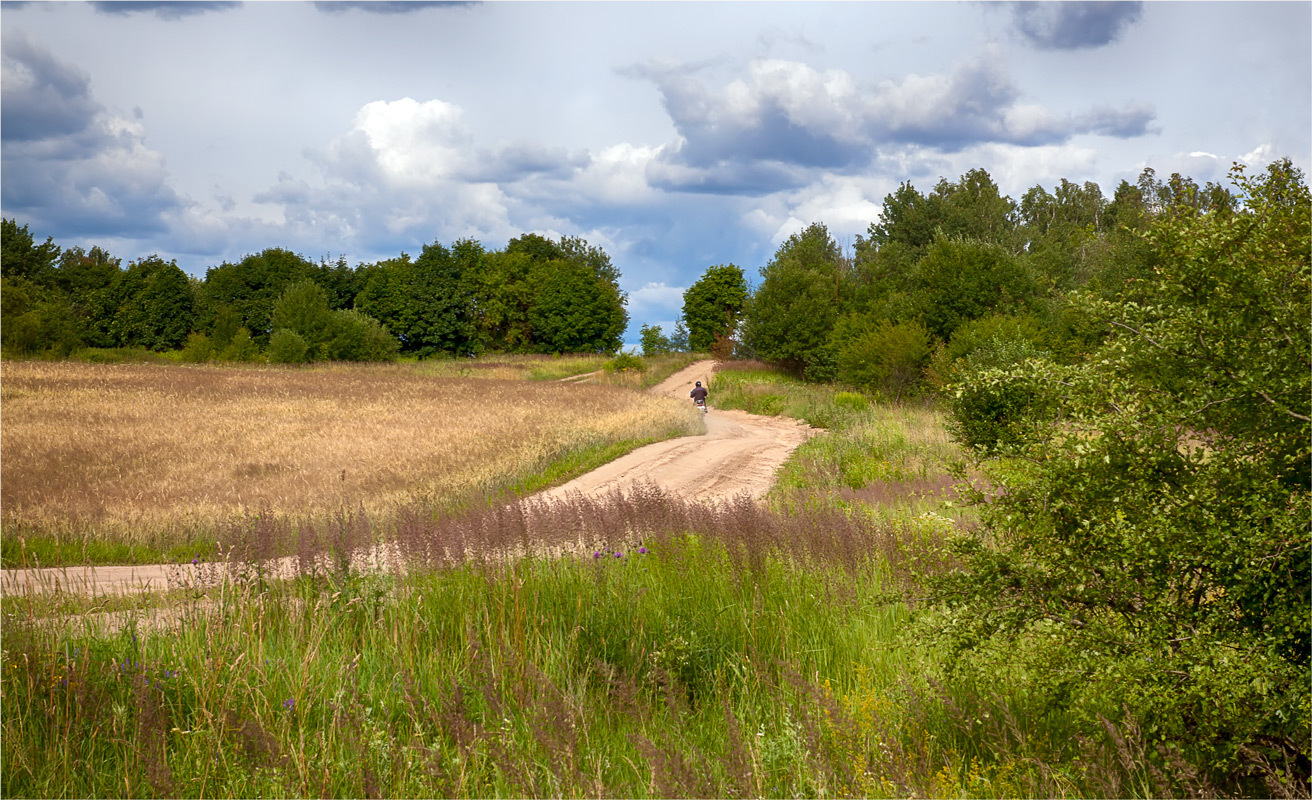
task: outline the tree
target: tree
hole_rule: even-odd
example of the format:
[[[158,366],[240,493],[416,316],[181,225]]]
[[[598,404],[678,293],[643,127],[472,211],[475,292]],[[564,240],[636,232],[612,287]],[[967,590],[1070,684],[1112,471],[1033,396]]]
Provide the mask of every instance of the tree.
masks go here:
[[[44,244],[37,245],[27,225],[18,226],[15,219],[4,218],[0,223],[0,277],[22,277],[38,285],[46,285],[53,280],[54,265],[60,254],[60,249],[49,236]]]
[[[737,323],[747,301],[748,289],[741,268],[731,264],[709,267],[701,278],[690,286],[683,295],[683,320],[687,327],[690,347],[694,352],[709,352],[718,336],[732,336],[736,331]]]
[[[776,362],[813,380],[827,380],[833,376],[833,354],[828,345],[829,335],[846,304],[844,265],[839,248],[823,224],[815,223],[783,243],[770,263],[761,269],[763,281],[746,308],[744,337],[748,346],[763,359]]]
[[[1307,732],[1312,710],[1307,679],[1312,642],[1308,612],[1312,549],[1306,525],[1312,510],[1312,341],[1306,319],[1312,280],[1312,199],[1299,171],[1283,160],[1255,180],[1234,169],[1239,206],[1180,209],[1155,217],[1144,237],[1154,256],[1146,291],[1131,287],[1118,298],[1076,297],[1114,332],[1101,350],[1082,363],[1066,366],[1036,360],[1011,369],[982,371],[956,388],[957,396],[998,394],[1019,386],[1038,400],[1006,426],[1009,435],[973,447],[974,461],[996,490],[976,496],[983,525],[978,534],[958,539],[961,569],[940,578],[932,595],[939,611],[925,622],[957,655],[958,671],[980,667],[1032,676],[1025,692],[1091,726],[1126,713],[1152,740],[1168,742],[1210,779],[1238,793],[1265,790],[1244,782],[1286,764],[1296,782],[1308,785]]]
[[[257,254],[247,256],[236,264],[224,263],[207,271],[202,293],[206,316],[201,325],[208,330],[214,325],[213,315],[219,308],[230,307],[239,315],[241,326],[246,327],[257,344],[267,343],[272,327],[271,317],[273,306],[288,286],[301,280],[314,279],[318,268],[303,257],[283,248],[268,248]]]
[[[644,324],[641,328],[641,346],[644,357],[650,357],[667,353],[672,351],[670,340],[664,335],[660,325],[652,326]]]
[[[534,267],[530,279],[534,301],[529,310],[529,322],[535,347],[542,352],[614,352],[622,345],[621,336],[627,324],[627,316],[617,287],[598,278],[588,265],[570,261],[554,260]]]
[[[181,348],[196,322],[190,283],[185,273],[173,261],[165,262],[156,255],[135,261],[122,275],[114,289],[119,303],[111,325],[111,331],[118,343],[124,346],[140,346],[159,351]]]
[[[840,381],[870,392],[881,392],[899,401],[921,383],[923,372],[931,354],[931,338],[925,327],[916,321],[897,323],[884,319],[872,325],[850,322],[839,327],[851,327],[855,329],[836,333],[841,337],[837,352],[837,376]]]
[[[1037,287],[1021,261],[999,246],[972,239],[958,239],[943,237],[936,241],[917,264],[909,286],[910,302],[929,331],[945,341],[964,322],[992,313],[1009,313],[1026,309],[1038,293]]]
[[[302,353],[302,357],[315,358],[318,346],[325,340],[330,314],[328,293],[313,281],[304,280],[288,286],[274,305],[271,317],[271,324],[275,332],[279,330],[286,330],[296,334],[307,349],[307,353]],[[274,343],[271,336],[270,347]],[[287,349],[284,342],[283,350]]]

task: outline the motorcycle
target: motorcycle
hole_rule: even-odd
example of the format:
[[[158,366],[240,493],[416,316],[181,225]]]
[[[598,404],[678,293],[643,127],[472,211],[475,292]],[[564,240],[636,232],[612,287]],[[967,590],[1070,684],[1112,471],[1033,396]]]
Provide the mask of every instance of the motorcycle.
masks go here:
[[[704,398],[694,399],[694,402],[698,409],[704,414],[708,413],[708,408],[706,402]]]

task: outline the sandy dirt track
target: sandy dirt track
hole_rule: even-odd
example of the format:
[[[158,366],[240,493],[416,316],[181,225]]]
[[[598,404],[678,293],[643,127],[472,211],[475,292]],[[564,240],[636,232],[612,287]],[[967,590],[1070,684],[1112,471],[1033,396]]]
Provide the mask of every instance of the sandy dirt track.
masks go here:
[[[651,391],[690,403],[689,394],[698,380],[710,388],[710,412],[705,416],[706,436],[685,437],[645,446],[568,483],[541,493],[537,498],[549,500],[577,493],[587,496],[601,496],[617,489],[622,491],[640,482],[650,482],[669,494],[693,500],[716,501],[746,493],[759,500],[772,486],[776,471],[795,449],[813,433],[811,427],[790,419],[719,410],[714,407],[713,361],[700,361],[670,377]]]
[[[595,497],[649,482],[672,495],[711,503],[745,494],[759,500],[772,486],[776,472],[790,454],[814,432],[809,426],[793,420],[715,409],[714,361],[702,361],[685,368],[650,391],[690,403],[689,394],[697,380],[710,388],[710,411],[705,416],[707,435],[680,438],[645,446],[565,484],[534,495],[530,501],[550,501],[576,495]],[[55,590],[99,594],[111,594],[166,590],[196,570],[190,565],[135,565],[32,570],[4,570],[0,578],[0,589],[5,595],[25,593],[30,585],[37,591]]]

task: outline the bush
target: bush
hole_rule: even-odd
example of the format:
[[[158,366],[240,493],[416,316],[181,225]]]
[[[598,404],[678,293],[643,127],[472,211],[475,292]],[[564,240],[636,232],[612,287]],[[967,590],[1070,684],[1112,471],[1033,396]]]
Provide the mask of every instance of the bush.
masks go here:
[[[646,366],[642,358],[630,353],[621,352],[604,364],[603,368],[606,373],[613,374],[618,372],[635,371],[640,372],[645,370]]]
[[[926,371],[927,380],[935,389],[940,390],[957,381],[964,373],[992,369],[1007,369],[1022,363],[1028,358],[1046,358],[1048,354],[1043,346],[1046,338],[1045,332],[1036,318],[1028,315],[990,315],[979,319],[966,322],[953,333],[947,344],[936,349]]]
[[[205,363],[214,357],[214,346],[208,336],[199,332],[193,332],[188,337],[187,341],[180,354],[180,360],[185,363]]]
[[[355,310],[340,310],[331,312],[324,336],[323,353],[329,360],[350,361],[394,361],[398,358],[400,343],[378,320]]]
[[[911,393],[919,386],[924,368],[930,357],[930,339],[928,331],[917,321],[898,323],[882,319],[878,324],[856,331],[838,345],[837,376],[840,381],[867,391],[879,391],[898,400]],[[838,329],[838,333],[849,331],[855,325],[849,324]]]
[[[299,364],[308,361],[309,346],[302,336],[286,328],[276,330],[271,336],[269,345],[266,351],[267,358],[271,363],[284,364]]]
[[[252,362],[257,360],[260,354],[258,346],[254,341],[249,330],[242,326],[233,336],[230,342],[219,355],[219,360],[234,362]]]

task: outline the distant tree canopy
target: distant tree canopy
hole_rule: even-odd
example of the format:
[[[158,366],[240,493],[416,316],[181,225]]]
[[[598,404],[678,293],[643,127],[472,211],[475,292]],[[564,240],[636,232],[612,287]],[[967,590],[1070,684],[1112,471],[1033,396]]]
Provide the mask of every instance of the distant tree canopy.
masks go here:
[[[731,336],[735,333],[748,296],[748,288],[741,268],[732,264],[709,267],[701,278],[690,286],[683,295],[682,319],[688,333],[689,348],[697,352],[709,352],[718,337]]]
[[[424,245],[417,259],[407,255],[350,268],[344,259],[316,263],[284,248],[272,248],[208,269],[204,279],[189,278],[173,263],[149,256],[126,267],[100,248],[61,250],[51,239],[39,244],[26,226],[5,218],[1,232],[3,302],[0,341],[6,352],[67,354],[80,347],[142,347],[157,351],[182,349],[184,360],[251,360],[264,351],[269,359],[289,364],[318,359],[349,360],[394,359],[399,352],[421,356],[474,354],[485,350],[546,353],[618,350],[628,320],[626,295],[619,289],[619,273],[604,250],[573,236],[556,241],[531,233],[511,240],[502,251],[488,251],[474,239]]]

